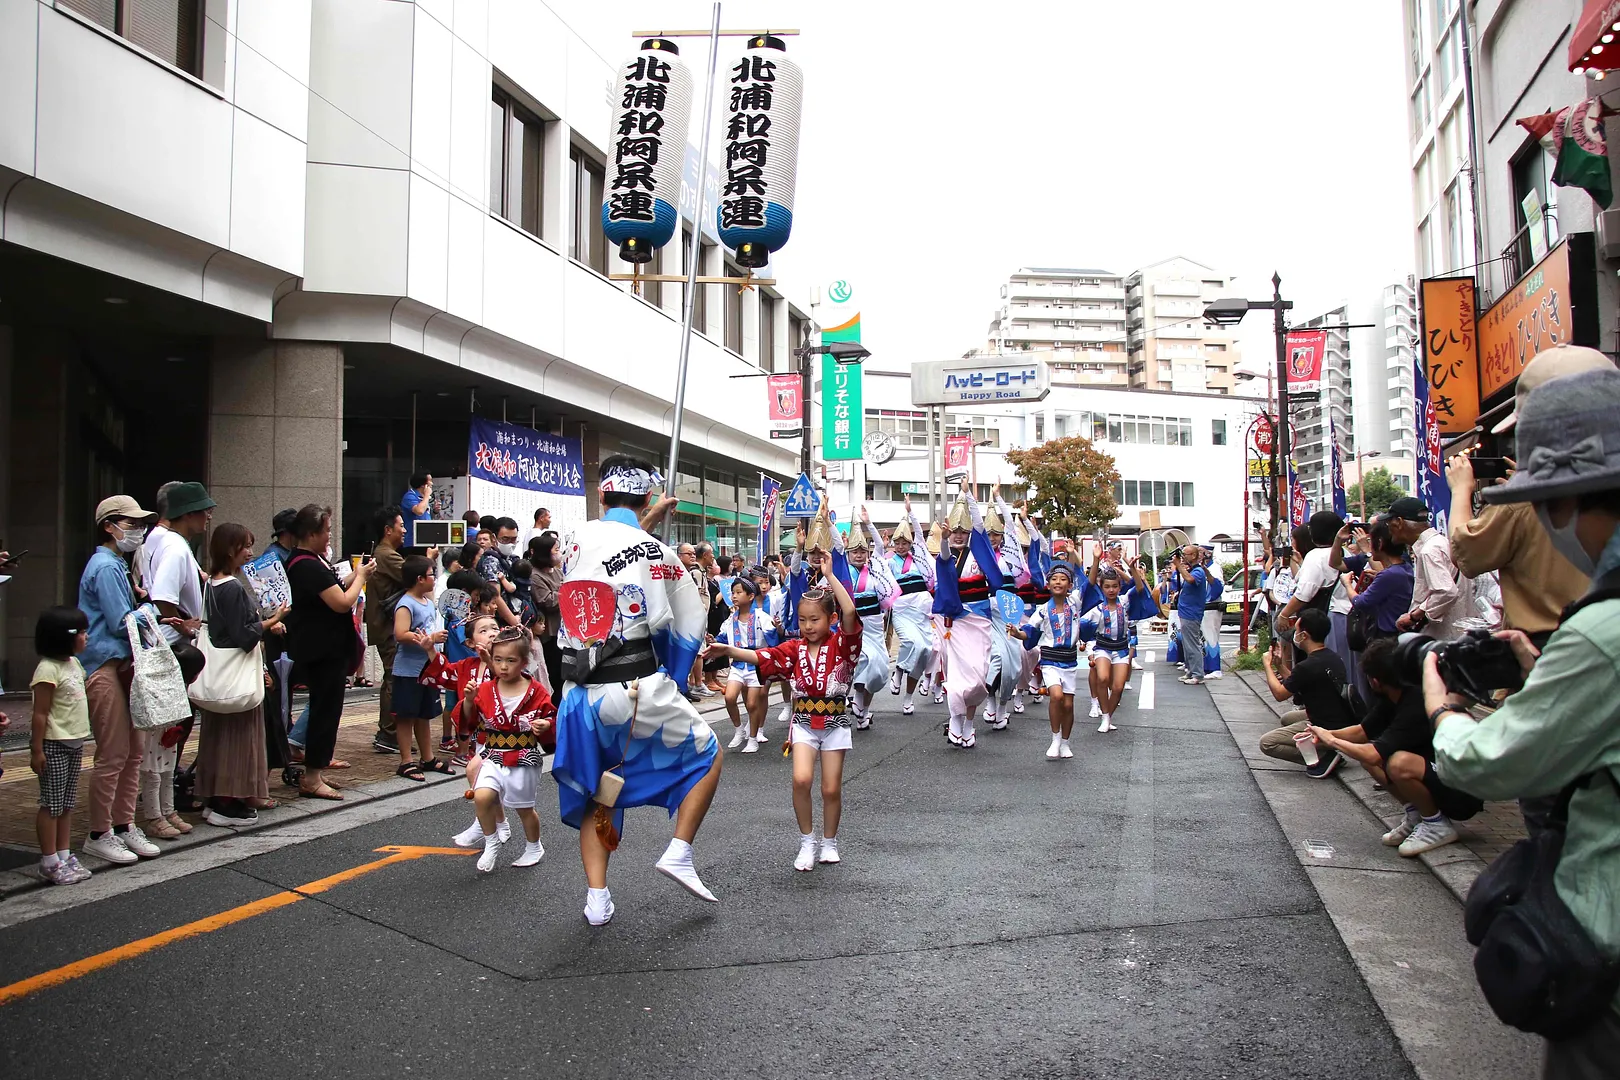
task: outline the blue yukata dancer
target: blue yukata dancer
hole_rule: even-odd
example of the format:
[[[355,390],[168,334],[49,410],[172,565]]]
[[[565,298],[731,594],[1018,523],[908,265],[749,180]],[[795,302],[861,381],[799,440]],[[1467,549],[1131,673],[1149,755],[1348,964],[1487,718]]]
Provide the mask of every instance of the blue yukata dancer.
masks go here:
[[[1024,601],[1026,621],[1038,607],[1052,598],[1045,579],[1053,561],[1050,550],[1042,533],[1026,515],[1024,504],[1016,508],[1002,511],[1004,516],[1013,523],[1014,532],[1023,560],[1025,571],[1018,579],[1015,592]],[[1023,653],[1024,661],[1018,689],[1019,693],[1014,700],[1014,712],[1021,712],[1021,694],[1026,691],[1034,696],[1044,693],[1038,651],[1025,649]]]
[[[1097,578],[1102,599],[1081,617],[1082,631],[1092,639],[1090,674],[1091,694],[1100,707],[1100,734],[1116,730],[1112,717],[1122,698],[1131,667],[1131,621],[1157,614],[1158,606],[1142,570],[1142,560],[1139,556],[1130,565],[1132,586],[1122,591],[1124,582],[1117,566],[1103,571]]]
[[[725,706],[736,731],[727,749],[743,747],[741,753],[756,753],[764,737],[763,728],[768,702],[768,688],[762,682],[754,664],[733,659],[724,693]],[[778,645],[774,621],[764,607],[754,582],[748,575],[739,575],[733,581],[731,588],[733,602],[731,612],[714,641],[751,652]],[[739,700],[747,713],[748,723],[744,726],[739,709]]]
[[[991,620],[991,639],[984,718],[992,730],[1004,730],[1009,726],[1010,713],[1023,713],[1022,687],[1024,652],[1006,632],[1006,622],[998,617]],[[1001,580],[995,591],[1016,594],[1018,582],[1029,578],[1023,554],[1015,540],[1007,532],[1005,502],[994,493],[996,508],[984,516],[984,527],[995,555]]]
[[[837,549],[838,539],[835,533],[834,570],[851,594],[862,625],[862,644],[851,682],[850,703],[857,731],[872,727],[872,699],[889,680],[889,660],[884,617],[898,594],[898,587],[889,574],[887,560],[874,557],[874,547],[881,543],[863,504],[858,520],[852,523],[849,538],[843,542],[841,554]]]
[[[661,806],[676,819],[674,837],[654,867],[702,900],[718,902],[694,869],[692,845],[718,786],[722,757],[716,736],[681,692],[680,676],[690,671],[703,642],[707,619],[697,589],[674,551],[646,531],[676,506],[676,499],[666,496],[649,512],[650,495],[660,482],[651,465],[632,457],[612,456],[600,463],[602,518],[581,523],[564,539],[563,588],[574,582],[604,582],[617,599],[612,631],[604,642],[589,642],[573,637],[566,605],[560,637],[564,680],[557,719],[557,750],[554,764],[562,821],[579,831],[581,856],[588,886],[584,917],[594,926],[610,921],[615,910],[607,884],[608,855],[617,847],[626,807]]]
[[[903,685],[902,714],[911,716],[915,711],[914,697],[920,680],[925,679],[935,664],[935,634],[932,619],[935,572],[933,559],[913,549],[922,541],[921,527],[906,496],[903,517],[891,534],[882,557],[897,591],[890,606],[890,621],[899,643],[891,680],[891,693],[901,694]]]

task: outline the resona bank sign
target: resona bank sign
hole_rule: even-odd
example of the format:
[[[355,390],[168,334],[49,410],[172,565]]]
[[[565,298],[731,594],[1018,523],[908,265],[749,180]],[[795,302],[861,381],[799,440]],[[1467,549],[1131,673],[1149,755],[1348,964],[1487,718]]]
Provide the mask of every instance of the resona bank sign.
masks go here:
[[[984,357],[942,362],[922,362],[913,364],[911,378],[913,405],[945,405],[1037,402],[1044,399],[1050,392],[1048,369],[1044,362],[1017,360],[1009,357]]]

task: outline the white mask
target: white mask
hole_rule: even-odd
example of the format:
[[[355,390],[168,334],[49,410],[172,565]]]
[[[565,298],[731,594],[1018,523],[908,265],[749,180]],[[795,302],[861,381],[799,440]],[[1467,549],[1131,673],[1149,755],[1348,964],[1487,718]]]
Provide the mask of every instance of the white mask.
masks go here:
[[[498,550],[503,556],[512,557],[516,555],[517,551],[517,547],[515,543],[505,543],[498,545]]]
[[[1537,518],[1543,528],[1548,534],[1554,549],[1562,555],[1583,574],[1589,577],[1594,576],[1596,568],[1595,562],[1582,545],[1576,534],[1576,529],[1580,516],[1579,510],[1573,512],[1564,528],[1555,528],[1551,521],[1545,503],[1535,503],[1534,507]]]
[[[132,527],[127,529],[114,525],[119,532],[115,542],[118,551],[125,553],[133,553],[141,544],[144,540],[146,533],[145,527]]]

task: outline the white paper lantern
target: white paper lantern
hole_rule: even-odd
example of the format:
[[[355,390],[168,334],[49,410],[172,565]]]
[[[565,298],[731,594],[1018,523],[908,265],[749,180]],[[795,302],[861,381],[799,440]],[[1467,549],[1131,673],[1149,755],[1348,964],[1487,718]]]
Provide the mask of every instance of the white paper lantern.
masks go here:
[[[729,71],[724,169],[721,197],[716,213],[719,236],[743,267],[756,268],[768,265],[771,253],[784,246],[791,232],[803,81],[801,69],[785,56],[785,43],[778,37],[763,35],[749,39],[742,57]]]
[[[614,88],[615,121],[608,140],[608,178],[601,213],[605,239],[620,245],[620,258],[633,264],[651,261],[656,250],[671,240],[678,225],[681,180],[692,101],[692,75],[678,59],[678,46],[665,39],[651,38],[623,64]]]

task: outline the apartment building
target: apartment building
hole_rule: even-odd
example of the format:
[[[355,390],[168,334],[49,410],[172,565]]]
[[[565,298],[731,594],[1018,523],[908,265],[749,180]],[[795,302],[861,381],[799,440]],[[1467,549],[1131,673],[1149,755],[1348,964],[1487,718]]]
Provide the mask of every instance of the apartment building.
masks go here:
[[[1204,304],[1229,293],[1230,277],[1189,259],[1177,256],[1134,271],[1125,278],[1130,386],[1140,389],[1229,394],[1235,391],[1234,369],[1239,358],[1238,344],[1228,328],[1207,327],[1201,318]]]
[[[1000,290],[1000,302],[990,327],[989,352],[1039,352],[1048,354],[1055,379],[1060,372],[1078,382],[1123,386],[1128,384],[1125,327],[1125,292],[1123,276],[1106,270],[1024,267],[1012,274]]]

